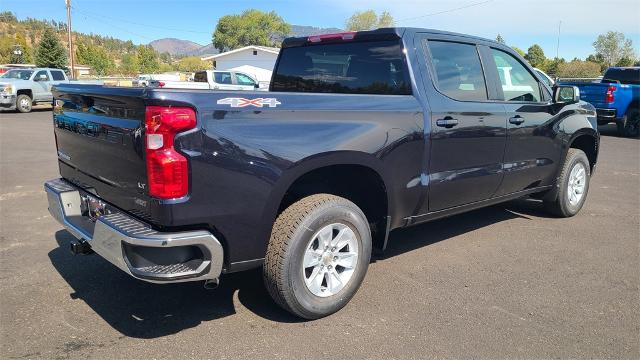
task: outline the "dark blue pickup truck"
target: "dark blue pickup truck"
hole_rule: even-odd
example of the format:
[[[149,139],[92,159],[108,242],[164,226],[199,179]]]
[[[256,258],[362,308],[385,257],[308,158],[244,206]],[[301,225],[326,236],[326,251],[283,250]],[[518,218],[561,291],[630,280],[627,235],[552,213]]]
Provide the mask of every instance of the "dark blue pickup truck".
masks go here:
[[[595,107],[598,115],[598,124],[603,125],[614,122],[617,126],[618,134],[622,136],[635,137],[640,136],[640,67],[613,67],[608,69],[599,83],[562,83],[562,85],[572,85],[579,88],[581,99],[590,103]]]
[[[75,253],[95,252],[136,279],[159,283],[203,280],[207,286],[216,286],[222,274],[262,267],[266,286],[277,304],[298,316],[312,320],[338,311],[352,298],[365,276],[373,251],[384,251],[390,231],[525,196],[537,196],[556,217],[574,216],[584,204],[598,155],[599,138],[594,107],[580,100],[573,86],[547,87],[523,58],[506,46],[478,37],[423,29],[393,28],[285,39],[277,61],[269,92],[232,92],[203,90],[128,88],[66,84],[55,87],[53,120],[61,178],[46,182],[50,213],[79,240],[71,244]]]

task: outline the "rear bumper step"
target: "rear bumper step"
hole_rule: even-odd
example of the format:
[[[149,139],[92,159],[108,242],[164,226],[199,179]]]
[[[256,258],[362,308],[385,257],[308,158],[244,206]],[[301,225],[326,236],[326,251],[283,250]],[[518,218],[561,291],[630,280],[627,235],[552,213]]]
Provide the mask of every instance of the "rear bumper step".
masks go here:
[[[107,214],[98,217],[94,222],[83,208],[83,197],[92,195],[62,179],[56,179],[45,182],[44,187],[47,193],[50,213],[58,221],[75,237],[87,243],[94,252],[135,278],[154,283],[165,283],[216,279],[221,275],[223,260],[223,250],[220,243],[212,233],[203,230],[179,232],[160,232],[153,229],[148,225],[107,204]]]

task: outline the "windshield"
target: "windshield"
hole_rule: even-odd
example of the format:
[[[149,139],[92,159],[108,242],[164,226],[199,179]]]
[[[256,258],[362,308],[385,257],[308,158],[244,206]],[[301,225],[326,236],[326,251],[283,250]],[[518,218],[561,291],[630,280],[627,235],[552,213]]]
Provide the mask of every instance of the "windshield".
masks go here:
[[[602,81],[604,83],[615,83],[640,85],[640,68],[609,68],[606,72]]]
[[[28,80],[31,76],[33,74],[33,70],[19,70],[15,69],[17,70],[10,70],[6,72],[6,73],[2,75],[2,78],[19,79],[24,80]]]

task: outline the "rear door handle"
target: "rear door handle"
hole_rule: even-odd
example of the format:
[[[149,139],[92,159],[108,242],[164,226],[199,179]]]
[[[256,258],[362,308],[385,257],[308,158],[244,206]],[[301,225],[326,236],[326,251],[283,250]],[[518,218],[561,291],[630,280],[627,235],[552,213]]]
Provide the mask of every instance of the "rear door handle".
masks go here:
[[[440,119],[436,120],[436,125],[440,127],[444,127],[448,129],[458,125],[458,120],[448,116],[443,119]]]
[[[516,115],[516,116],[509,118],[509,123],[517,125],[522,125],[520,124],[524,123],[525,119],[520,116],[521,115]]]

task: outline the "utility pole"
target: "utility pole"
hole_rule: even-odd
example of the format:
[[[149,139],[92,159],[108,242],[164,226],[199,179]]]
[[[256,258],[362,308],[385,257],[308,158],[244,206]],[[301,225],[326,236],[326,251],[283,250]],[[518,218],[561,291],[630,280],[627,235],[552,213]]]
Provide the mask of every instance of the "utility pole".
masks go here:
[[[75,79],[74,59],[73,52],[72,36],[71,21],[71,0],[65,0],[65,2],[67,10],[67,18],[68,38],[69,52],[69,56],[71,71],[70,77],[71,79]]]
[[[559,48],[560,42],[561,24],[561,20],[559,21],[558,30],[557,44],[556,55],[556,59],[559,59]]]

